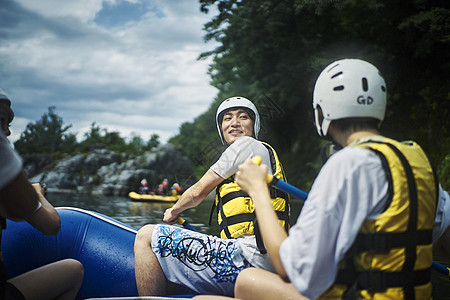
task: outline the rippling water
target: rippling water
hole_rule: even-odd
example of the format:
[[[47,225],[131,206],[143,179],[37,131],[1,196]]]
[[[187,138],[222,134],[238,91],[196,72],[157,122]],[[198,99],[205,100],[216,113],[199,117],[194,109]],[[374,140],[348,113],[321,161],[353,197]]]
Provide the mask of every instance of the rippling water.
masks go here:
[[[165,210],[173,205],[172,203],[161,203],[139,202],[132,201],[127,197],[92,195],[84,194],[54,193],[49,193],[47,197],[54,207],[68,206],[80,208],[101,213],[138,229],[146,224],[153,224],[162,223],[163,214]],[[213,198],[211,194],[199,206],[185,211],[182,216],[185,219],[200,232],[217,235],[218,231],[217,219],[215,213],[212,220],[212,226],[208,225]],[[300,210],[301,202],[297,200],[293,200],[291,206],[292,209],[291,218],[294,222],[296,220]]]

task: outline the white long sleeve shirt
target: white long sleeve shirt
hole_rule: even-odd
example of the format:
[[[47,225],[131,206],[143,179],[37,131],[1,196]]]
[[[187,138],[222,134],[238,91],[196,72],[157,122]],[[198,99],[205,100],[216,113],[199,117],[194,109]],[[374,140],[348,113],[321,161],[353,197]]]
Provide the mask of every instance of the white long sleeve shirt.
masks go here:
[[[386,204],[388,183],[380,160],[372,151],[355,147],[346,147],[332,156],[321,170],[314,183],[299,217],[296,223],[291,229],[288,237],[281,245],[280,254],[283,265],[292,283],[301,294],[314,300],[331,286],[337,273],[338,263],[343,259],[344,255],[353,243],[363,222],[377,217],[384,209]],[[450,227],[450,199],[448,194],[440,188],[439,199],[433,232],[433,242],[442,235],[446,228]]]

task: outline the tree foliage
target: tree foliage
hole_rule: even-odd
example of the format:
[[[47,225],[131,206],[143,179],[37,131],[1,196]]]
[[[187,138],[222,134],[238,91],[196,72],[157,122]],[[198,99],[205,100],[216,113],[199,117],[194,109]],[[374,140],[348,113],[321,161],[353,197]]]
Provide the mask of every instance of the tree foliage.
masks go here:
[[[56,156],[63,154],[86,153],[98,148],[103,148],[120,153],[131,154],[138,154],[156,147],[160,144],[159,136],[154,133],[146,143],[139,135],[133,135],[128,142],[125,138],[121,137],[119,132],[115,131],[109,131],[101,127],[94,122],[92,123],[89,131],[84,134],[84,140],[77,142],[76,134],[68,132],[72,125],[64,125],[63,119],[55,113],[56,108],[52,106],[48,108],[48,112],[43,115],[40,120],[34,123],[29,123],[26,127],[26,129],[15,143],[15,147],[18,152],[23,155],[32,154],[42,154]]]
[[[15,148],[21,153],[44,153],[67,152],[76,142],[76,136],[66,132],[72,125],[65,126],[62,118],[55,113],[55,106],[50,106],[47,113],[44,114],[38,122],[27,124],[25,131],[21,133],[19,140],[15,142]]]
[[[321,70],[332,61],[343,58],[360,58],[371,62],[378,67],[385,77],[388,88],[388,106],[385,120],[381,130],[386,135],[400,140],[415,139],[438,165],[450,151],[449,93],[450,89],[449,69],[450,17],[449,2],[436,0],[395,1],[367,0],[280,0],[276,1],[200,0],[201,11],[208,12],[214,5],[218,12],[205,26],[205,40],[214,40],[220,43],[215,50],[201,54],[200,59],[210,56],[214,60],[209,70],[213,85],[220,90],[210,109],[191,123],[182,124],[179,135],[170,140],[183,146],[187,155],[194,158],[201,153],[202,148],[217,144],[218,139],[214,127],[214,112],[221,101],[230,96],[241,95],[253,100],[264,114],[261,138],[274,146],[284,163],[289,180],[303,188],[308,188],[321,165],[319,158],[320,147],[323,143],[317,136],[313,123],[311,102],[314,83]]]

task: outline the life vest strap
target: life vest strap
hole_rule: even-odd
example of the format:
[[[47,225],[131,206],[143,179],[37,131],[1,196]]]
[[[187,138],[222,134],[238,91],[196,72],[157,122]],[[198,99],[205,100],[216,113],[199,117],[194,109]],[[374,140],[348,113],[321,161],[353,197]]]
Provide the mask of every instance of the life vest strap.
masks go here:
[[[395,233],[389,232],[360,233],[356,238],[353,251],[358,252],[368,251],[372,253],[388,253],[392,249],[405,247],[405,245],[426,245],[432,243],[432,230],[418,230],[418,231]]]
[[[226,227],[236,224],[246,222],[253,222],[255,219],[255,213],[243,213],[245,214],[240,214],[228,217],[226,217],[226,222],[222,222],[219,226],[219,227],[221,231]]]
[[[356,282],[358,290],[367,290],[371,292],[384,292],[387,288],[402,287],[412,287],[426,284],[430,282],[431,272],[431,268],[421,270],[413,271],[387,272],[379,270],[369,270],[358,273]],[[335,283],[349,285],[354,284],[354,281],[350,278],[354,278],[353,274],[346,273],[339,273]]]
[[[222,205],[224,205],[228,202],[236,198],[242,197],[246,197],[249,198],[249,195],[245,192],[243,190],[239,190],[237,191],[231,192],[226,195],[222,197],[221,196]]]

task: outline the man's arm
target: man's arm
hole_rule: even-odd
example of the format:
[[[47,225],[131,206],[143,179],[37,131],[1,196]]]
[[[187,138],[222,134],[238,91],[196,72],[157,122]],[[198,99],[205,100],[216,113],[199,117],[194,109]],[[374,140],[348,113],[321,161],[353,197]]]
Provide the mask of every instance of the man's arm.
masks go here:
[[[252,199],[255,205],[255,211],[261,234],[273,265],[276,271],[285,281],[289,281],[287,274],[282,264],[279,252],[280,247],[283,241],[287,238],[287,234],[278,222],[278,218],[272,206],[269,191],[266,180],[266,177],[268,169],[266,165],[258,166],[249,160],[238,168],[239,170],[236,174],[236,181],[249,195]]]
[[[175,224],[178,220],[178,216],[185,210],[190,208],[195,207],[200,204],[209,193],[220,183],[224,180],[223,178],[210,169],[209,169],[199,181],[185,191],[175,205],[171,208],[167,209],[164,215],[163,221],[170,224]]]
[[[22,170],[17,177],[0,191],[0,211],[1,215],[14,221],[21,221],[25,220],[38,230],[47,235],[52,235],[57,234],[60,228],[60,219],[58,214],[51,204],[44,197],[41,192],[40,184],[32,185],[31,184]],[[42,206],[37,210],[39,201]]]

